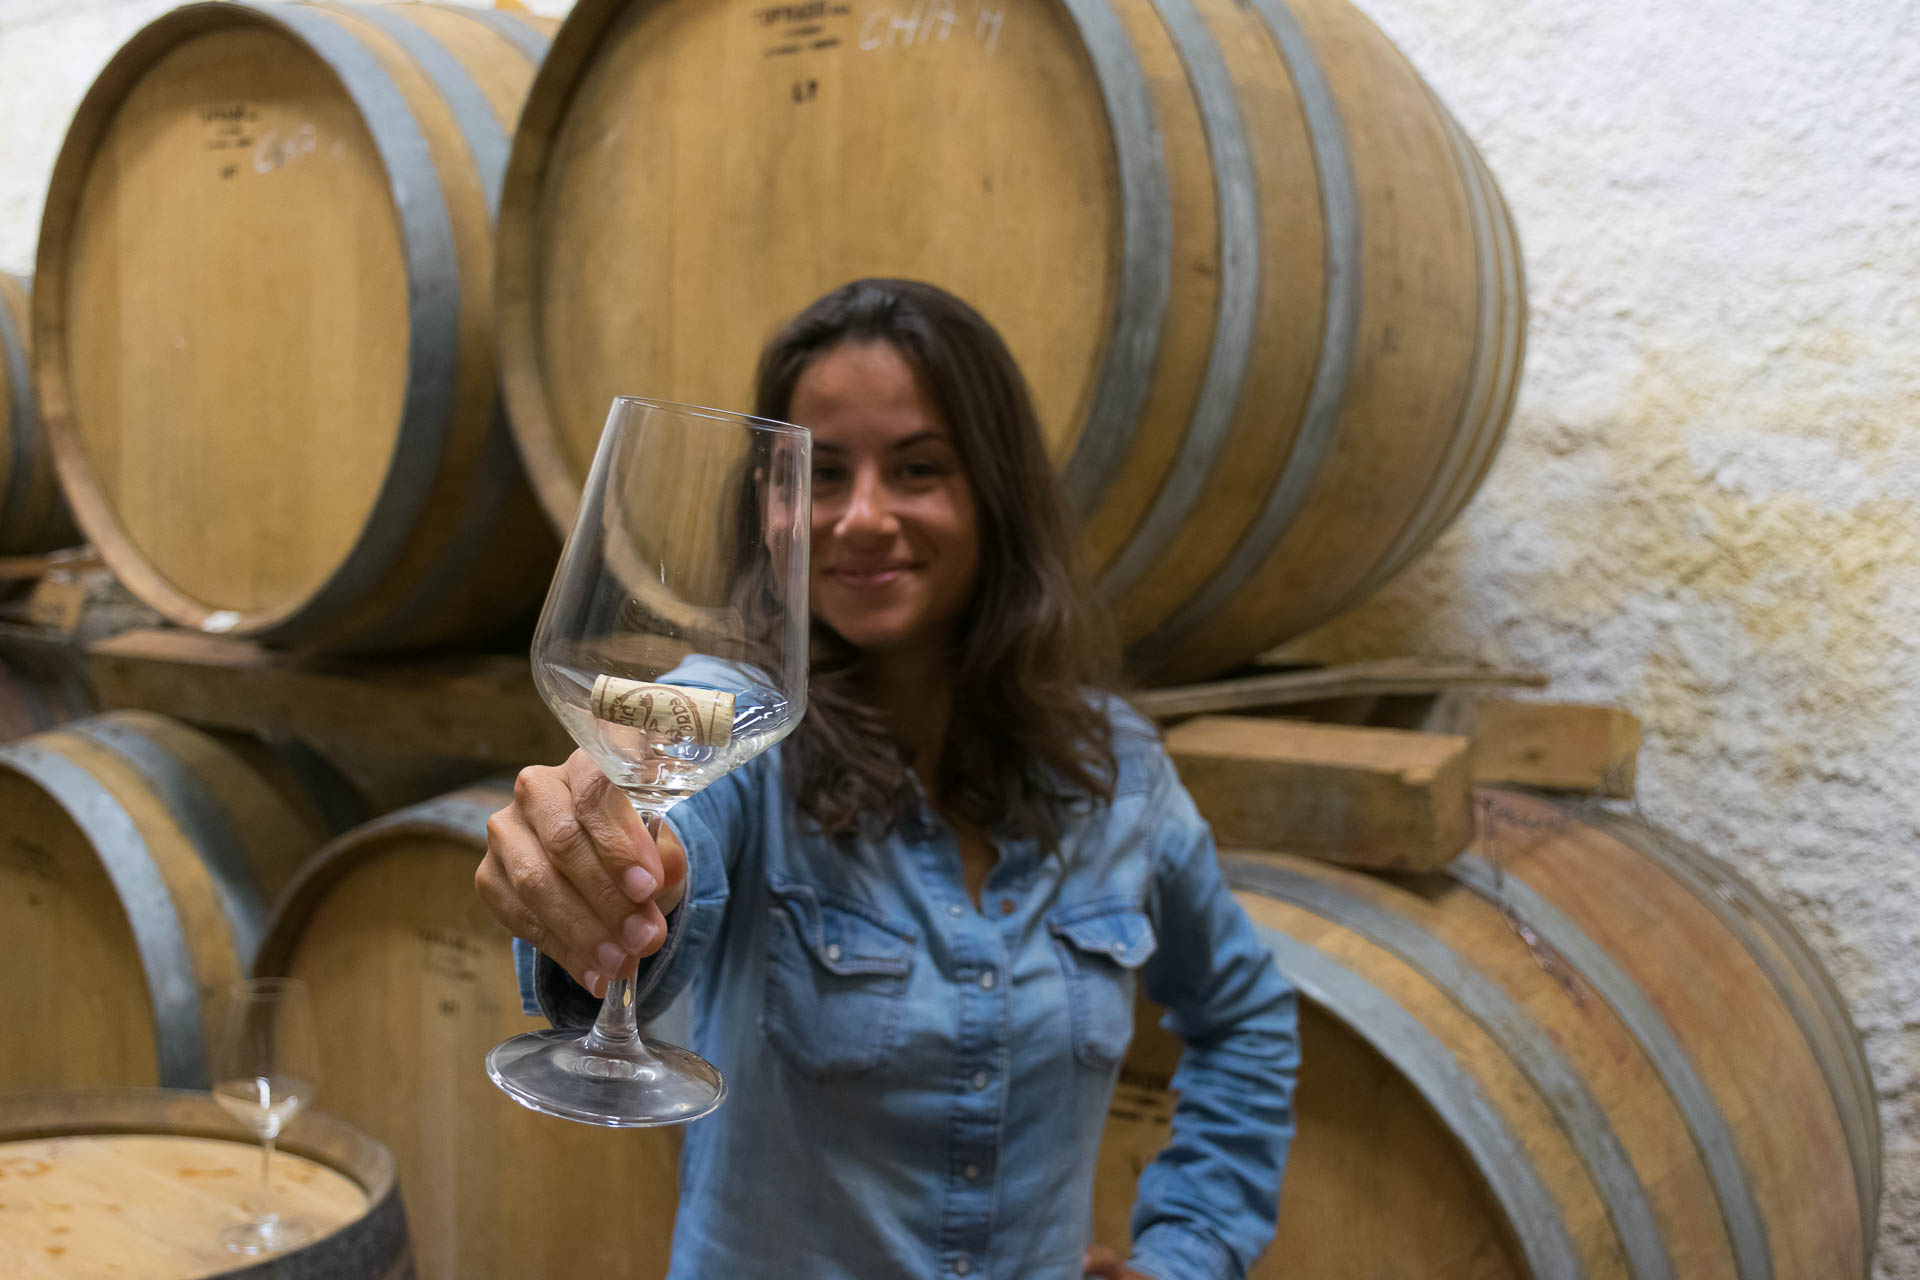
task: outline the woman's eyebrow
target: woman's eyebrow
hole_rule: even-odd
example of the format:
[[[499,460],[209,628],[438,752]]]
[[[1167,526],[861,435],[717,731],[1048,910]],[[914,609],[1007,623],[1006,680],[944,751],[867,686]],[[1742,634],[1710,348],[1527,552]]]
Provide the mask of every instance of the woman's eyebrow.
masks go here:
[[[930,428],[914,434],[888,446],[889,451],[897,452],[906,450],[928,442],[933,442],[952,446],[952,440],[942,431]],[[845,446],[815,440],[812,451],[815,457],[826,455],[844,455],[847,451]]]

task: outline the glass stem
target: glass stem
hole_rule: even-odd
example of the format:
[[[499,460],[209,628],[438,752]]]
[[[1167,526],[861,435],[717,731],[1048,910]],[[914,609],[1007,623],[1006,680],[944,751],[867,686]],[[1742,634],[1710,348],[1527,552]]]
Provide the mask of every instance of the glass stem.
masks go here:
[[[262,1139],[262,1161],[261,1165],[262,1191],[262,1209],[259,1217],[264,1220],[273,1217],[270,1205],[270,1166],[275,1144],[275,1135],[268,1135]]]
[[[585,1042],[589,1050],[641,1061],[652,1061],[656,1057],[645,1045],[638,1027],[632,979],[615,978],[609,981],[600,1013]],[[633,807],[639,812],[650,836],[657,839],[663,816],[661,812],[643,807],[636,802]]]
[[[615,979],[609,983],[600,1013],[586,1041],[588,1047],[594,1051],[628,1057],[650,1056],[645,1049],[637,1025],[632,982],[625,979]]]

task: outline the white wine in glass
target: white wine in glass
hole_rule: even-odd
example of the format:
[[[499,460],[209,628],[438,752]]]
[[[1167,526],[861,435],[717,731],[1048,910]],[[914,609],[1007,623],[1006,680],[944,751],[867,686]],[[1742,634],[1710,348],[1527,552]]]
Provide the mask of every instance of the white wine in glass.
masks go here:
[[[262,1144],[261,1191],[264,1207],[253,1219],[223,1228],[219,1238],[228,1251],[250,1256],[277,1253],[303,1243],[314,1235],[311,1226],[273,1212],[270,1172],[275,1143],[288,1122],[311,1101],[319,1072],[316,1036],[306,986],[297,979],[275,978],[236,982],[228,988],[223,1034],[213,1061],[213,1095],[216,1102],[257,1137]]]
[[[799,426],[715,410],[622,396],[614,403],[534,638],[532,664],[537,688],[560,722],[657,834],[666,811],[783,739],[804,715],[807,687],[811,437]],[[725,1082],[715,1067],[687,1049],[643,1037],[637,1026],[632,981],[614,979],[590,1033],[557,1029],[517,1035],[488,1054],[488,1072],[498,1086],[530,1109],[586,1123],[628,1128],[683,1123],[712,1112],[725,1099]]]

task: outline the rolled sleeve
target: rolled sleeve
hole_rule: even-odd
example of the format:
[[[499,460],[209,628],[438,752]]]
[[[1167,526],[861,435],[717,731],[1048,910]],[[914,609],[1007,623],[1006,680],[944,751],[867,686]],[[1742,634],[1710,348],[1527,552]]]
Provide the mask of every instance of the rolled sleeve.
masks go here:
[[[1135,1239],[1126,1267],[1154,1280],[1236,1280],[1245,1273],[1230,1252],[1210,1236],[1170,1223],[1164,1223],[1150,1228]]]
[[[1221,874],[1211,833],[1167,761],[1155,798],[1161,818],[1155,840],[1156,863],[1150,905],[1161,946],[1144,972],[1150,997],[1170,1010],[1162,1024],[1186,1043],[1172,1083],[1178,1099],[1168,1146],[1142,1174],[1132,1218],[1137,1270],[1161,1280],[1201,1277],[1240,1280],[1274,1237],[1283,1170],[1293,1130],[1292,1100],[1300,1063],[1296,997]]]

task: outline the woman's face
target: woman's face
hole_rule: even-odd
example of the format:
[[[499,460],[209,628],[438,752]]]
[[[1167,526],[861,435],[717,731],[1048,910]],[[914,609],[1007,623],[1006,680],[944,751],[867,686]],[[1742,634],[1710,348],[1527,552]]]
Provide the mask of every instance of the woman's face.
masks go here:
[[[788,416],[813,434],[812,613],[857,649],[878,652],[913,652],[945,647],[972,593],[980,562],[976,503],[954,441],[910,365],[889,342],[844,343],[817,356],[798,378]]]

